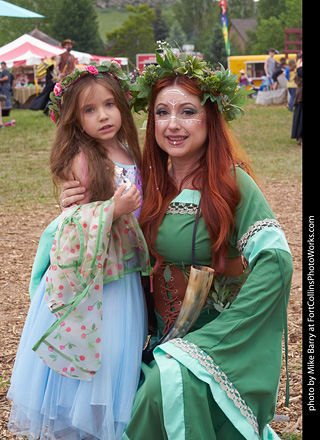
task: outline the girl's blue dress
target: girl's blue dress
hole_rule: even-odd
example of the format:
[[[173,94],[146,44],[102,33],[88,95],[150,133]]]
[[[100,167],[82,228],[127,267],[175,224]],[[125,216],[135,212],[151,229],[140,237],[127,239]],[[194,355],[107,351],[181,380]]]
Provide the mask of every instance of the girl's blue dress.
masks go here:
[[[43,300],[46,282],[46,273],[42,278],[30,306],[20,342],[12,375],[8,398],[12,400],[12,407],[8,427],[11,432],[17,435],[25,435],[28,439],[65,440],[91,440],[95,439],[108,440],[119,439],[130,420],[133,401],[139,380],[141,361],[141,355],[146,338],[147,328],[146,311],[143,291],[141,285],[140,272],[127,273],[124,278],[104,285],[103,296],[103,353],[101,367],[91,381],[82,381],[62,376],[50,369],[31,348],[57,318],[51,313]],[[134,257],[129,264],[135,265]],[[129,165],[127,171],[133,172]]]

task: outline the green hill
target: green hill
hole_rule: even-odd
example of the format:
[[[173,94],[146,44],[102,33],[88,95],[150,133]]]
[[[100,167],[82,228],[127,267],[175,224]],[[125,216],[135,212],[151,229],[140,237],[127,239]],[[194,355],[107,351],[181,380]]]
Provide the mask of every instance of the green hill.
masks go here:
[[[114,8],[104,8],[106,9],[96,8],[97,13],[99,26],[99,33],[101,38],[104,43],[106,43],[106,33],[114,30],[121,26],[128,17],[130,13],[128,11]]]

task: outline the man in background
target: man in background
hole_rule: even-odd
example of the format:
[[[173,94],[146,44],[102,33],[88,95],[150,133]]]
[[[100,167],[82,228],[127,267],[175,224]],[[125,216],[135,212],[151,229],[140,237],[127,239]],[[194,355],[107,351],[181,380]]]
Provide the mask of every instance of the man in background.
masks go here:
[[[69,39],[65,39],[61,44],[62,47],[66,49],[62,54],[58,56],[56,64],[56,69],[60,80],[64,79],[65,77],[71,73],[72,73],[76,66],[75,65],[75,57],[70,53],[74,44],[74,42]]]
[[[5,99],[4,107],[11,107],[11,74],[7,67],[5,62],[3,60],[1,63],[1,68],[2,70],[0,74],[0,87],[1,94],[6,96],[6,101]]]

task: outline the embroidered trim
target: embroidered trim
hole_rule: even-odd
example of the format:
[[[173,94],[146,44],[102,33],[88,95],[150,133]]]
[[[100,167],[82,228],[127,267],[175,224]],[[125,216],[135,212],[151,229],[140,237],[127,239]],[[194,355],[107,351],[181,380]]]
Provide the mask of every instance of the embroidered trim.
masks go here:
[[[276,227],[281,229],[281,227],[278,221],[274,219],[263,219],[265,220],[258,221],[253,225],[248,228],[248,230],[241,238],[237,243],[237,248],[242,255],[244,249],[246,246],[248,242],[255,234],[261,230],[266,227]]]
[[[246,403],[241,396],[239,392],[225,374],[209,355],[207,354],[196,345],[187,341],[177,338],[168,342],[173,344],[188,354],[199,362],[207,371],[219,385],[221,389],[225,392],[228,398],[232,400],[234,404],[252,427],[259,437],[259,428],[257,419],[250,407]]]
[[[197,212],[198,205],[191,203],[175,202],[171,202],[168,207],[166,213],[167,214],[184,214],[195,215]]]

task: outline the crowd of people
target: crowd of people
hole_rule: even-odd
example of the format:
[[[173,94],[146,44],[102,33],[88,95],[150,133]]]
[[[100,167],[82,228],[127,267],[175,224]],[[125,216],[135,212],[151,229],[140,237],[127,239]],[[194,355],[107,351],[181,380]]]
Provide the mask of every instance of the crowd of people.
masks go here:
[[[31,302],[14,365],[8,397],[13,402],[8,426],[11,432],[28,438],[80,440],[214,439],[218,440],[279,439],[269,425],[274,416],[281,368],[283,332],[287,338],[286,312],[292,276],[292,256],[283,231],[258,186],[247,158],[226,124],[241,115],[247,92],[239,92],[237,82],[227,69],[215,71],[203,60],[175,56],[167,45],[165,58],[158,57],[158,66],[147,66],[134,85],[116,62],[89,65],[83,70],[75,69],[55,84],[50,105],[51,117],[56,126],[55,137],[50,154],[50,167],[62,212],[45,230],[40,240],[32,271],[30,286]],[[147,110],[148,118],[144,147],[142,154],[132,111]],[[214,272],[214,283],[200,282],[194,272]],[[159,344],[173,327],[176,331],[175,338]],[[205,295],[205,303],[199,306],[198,295]]]
[[[291,134],[291,138],[296,140],[299,145],[302,145],[302,140],[303,136],[302,131],[302,85],[303,81],[302,76],[303,68],[302,53],[298,53],[296,58],[281,58],[279,63],[273,56],[278,52],[274,49],[269,49],[267,58],[264,63],[264,71],[265,75],[262,76],[262,81],[259,87],[255,87],[251,78],[246,74],[245,70],[240,70],[239,80],[239,86],[244,86],[254,89],[256,93],[251,96],[256,97],[258,92],[271,91],[276,90],[279,86],[280,76],[282,76],[286,85],[288,102],[287,106],[288,110],[293,112],[293,117]]]

